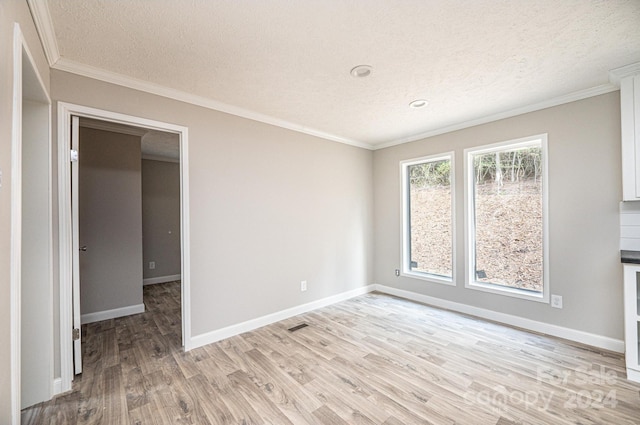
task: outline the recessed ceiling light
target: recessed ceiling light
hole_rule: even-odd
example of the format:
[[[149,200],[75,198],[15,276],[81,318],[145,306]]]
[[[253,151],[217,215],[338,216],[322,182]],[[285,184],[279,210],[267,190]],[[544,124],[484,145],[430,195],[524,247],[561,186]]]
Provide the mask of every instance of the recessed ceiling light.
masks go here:
[[[372,67],[368,65],[360,65],[351,69],[350,73],[353,77],[358,78],[363,78],[369,76],[372,72]]]
[[[428,105],[428,101],[423,99],[419,99],[411,102],[409,105],[412,108],[417,109],[425,107]]]

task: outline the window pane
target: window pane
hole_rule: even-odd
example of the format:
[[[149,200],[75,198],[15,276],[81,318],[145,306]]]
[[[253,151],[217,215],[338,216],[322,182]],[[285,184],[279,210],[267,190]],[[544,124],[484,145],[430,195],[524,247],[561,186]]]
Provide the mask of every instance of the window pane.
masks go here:
[[[451,180],[451,163],[450,159],[445,159],[407,166],[407,175],[409,186],[410,249],[409,269],[413,271],[442,276],[452,278],[452,223]]]
[[[477,154],[472,155],[474,170],[475,255],[475,281],[538,292],[543,292],[543,262],[542,171],[541,145],[532,147]]]

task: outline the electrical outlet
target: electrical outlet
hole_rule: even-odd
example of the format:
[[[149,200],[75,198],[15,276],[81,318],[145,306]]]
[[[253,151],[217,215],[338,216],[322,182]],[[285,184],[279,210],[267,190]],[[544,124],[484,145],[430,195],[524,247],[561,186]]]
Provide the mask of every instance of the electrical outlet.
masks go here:
[[[149,269],[155,269],[156,264],[155,263],[154,261],[150,262],[149,263]]]
[[[400,276],[400,271],[399,269],[395,269],[395,276],[398,277]]]
[[[562,309],[563,307],[563,297],[559,295],[551,295],[551,306],[554,308]]]
[[[301,281],[300,284],[300,291],[302,292],[307,291],[307,281]]]

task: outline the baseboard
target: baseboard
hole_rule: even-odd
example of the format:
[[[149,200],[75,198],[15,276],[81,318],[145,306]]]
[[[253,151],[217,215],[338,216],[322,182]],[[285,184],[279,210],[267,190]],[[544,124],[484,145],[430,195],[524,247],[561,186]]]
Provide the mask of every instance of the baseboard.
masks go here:
[[[585,344],[603,349],[620,353],[624,353],[624,341],[586,332],[559,326],[485,309],[421,294],[378,284],[373,284],[374,290],[383,293],[454,311],[513,326]]]
[[[628,368],[626,369],[627,375],[627,379],[634,382],[640,383],[640,371],[636,371]]]
[[[282,320],[349,299],[361,295],[368,293],[374,290],[374,285],[369,285],[311,302],[240,323],[192,337],[185,347],[186,351],[212,343],[271,324],[278,321]]]
[[[81,323],[86,324],[115,318],[122,317],[135,314],[144,313],[145,309],[144,304],[138,304],[115,309],[107,310],[91,313],[81,315]]]
[[[55,396],[61,393],[62,391],[62,382],[61,378],[56,378],[53,380],[52,389],[52,396]]]
[[[624,341],[616,339],[534,320],[442,299],[379,284],[370,285],[281,311],[203,334],[192,337],[185,347],[187,351],[243,333],[248,332],[263,326],[339,302],[370,292],[375,291],[461,313],[466,314],[516,327],[557,337],[624,354]]]
[[[176,275],[160,276],[158,277],[143,279],[143,285],[148,285],[162,283],[176,281],[181,280],[181,273]]]

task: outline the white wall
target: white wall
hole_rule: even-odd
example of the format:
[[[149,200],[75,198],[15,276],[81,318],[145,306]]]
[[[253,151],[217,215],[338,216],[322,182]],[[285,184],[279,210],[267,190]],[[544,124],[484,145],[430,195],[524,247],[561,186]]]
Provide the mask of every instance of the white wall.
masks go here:
[[[621,166],[619,93],[615,92],[450,133],[374,152],[375,277],[377,283],[426,295],[616,339],[623,339],[622,269],[619,257],[619,217],[618,206],[621,199]],[[549,161],[550,288],[552,294],[563,295],[564,309],[554,309],[546,304],[468,289],[464,288],[463,149],[532,135],[548,133]],[[395,277],[394,270],[400,267],[401,216],[399,162],[403,160],[455,150],[455,179],[457,263],[455,288],[406,277]]]
[[[372,152],[195,106],[59,71],[52,70],[52,100],[59,100],[186,126],[189,130],[190,224],[192,335],[198,335],[373,283],[373,227]],[[300,280],[308,280],[308,292],[299,292]]]

